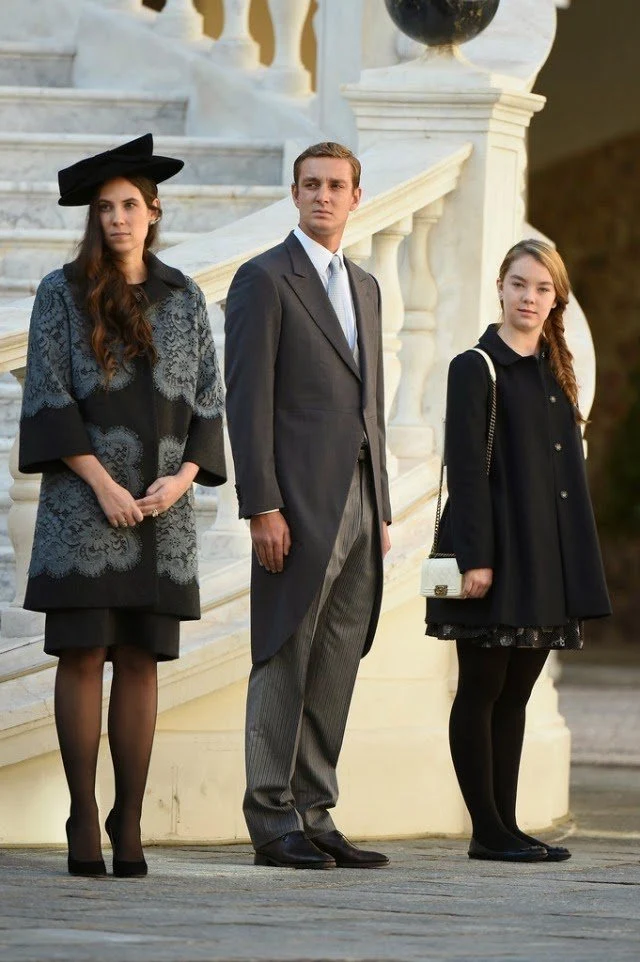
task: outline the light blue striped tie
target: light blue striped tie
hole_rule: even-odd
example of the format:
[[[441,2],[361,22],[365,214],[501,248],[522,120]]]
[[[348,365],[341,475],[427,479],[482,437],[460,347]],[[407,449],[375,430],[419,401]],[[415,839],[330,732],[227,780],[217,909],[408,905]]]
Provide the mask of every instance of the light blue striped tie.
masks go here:
[[[343,268],[342,262],[339,256],[334,254],[329,265],[329,275],[327,289],[327,293],[344,333],[350,348],[353,351],[355,347],[355,332],[349,322],[349,315],[345,301],[345,295],[341,283],[341,272]]]

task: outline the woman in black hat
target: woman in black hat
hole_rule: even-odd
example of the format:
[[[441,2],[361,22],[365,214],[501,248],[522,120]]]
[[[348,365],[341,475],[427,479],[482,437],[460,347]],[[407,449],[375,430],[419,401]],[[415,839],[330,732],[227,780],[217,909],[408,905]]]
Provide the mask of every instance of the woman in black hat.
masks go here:
[[[184,165],[177,159],[154,156],[152,135],[82,161],[59,173],[61,206],[89,205],[86,229],[75,260],[45,277],[38,288],[31,321],[20,434],[20,470],[43,474],[25,606],[46,613],[45,652],[59,656],[55,688],[55,720],[72,803],[67,828],[71,874],[104,875],[95,785],[101,718],[104,661],[114,663],[107,727],[115,777],[115,801],[105,826],[112,843],[114,875],[146,875],[140,835],[141,810],[155,728],[157,701],[157,661],[179,657],[179,621],[200,617],[192,482],[217,486],[225,481],[222,429],[223,393],[204,296],[193,280],[162,263],[151,252],[161,214],[156,184],[176,174]]]

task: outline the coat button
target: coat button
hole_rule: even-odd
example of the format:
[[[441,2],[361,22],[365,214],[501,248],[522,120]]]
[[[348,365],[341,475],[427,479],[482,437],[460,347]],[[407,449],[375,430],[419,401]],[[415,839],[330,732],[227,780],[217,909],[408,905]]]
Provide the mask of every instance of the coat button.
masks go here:
[[[561,490],[560,493],[560,497],[563,499],[567,499],[568,497],[568,492],[565,490]]]
[[[551,395],[549,398],[550,402],[555,404],[557,399],[555,395]]]
[[[559,453],[562,449],[562,444],[558,442],[557,441],[554,445],[555,450]]]

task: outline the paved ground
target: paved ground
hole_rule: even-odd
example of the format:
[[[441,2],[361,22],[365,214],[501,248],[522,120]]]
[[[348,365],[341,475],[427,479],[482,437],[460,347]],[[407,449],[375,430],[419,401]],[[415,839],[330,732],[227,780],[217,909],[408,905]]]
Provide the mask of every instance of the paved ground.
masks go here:
[[[582,655],[575,655],[570,662],[564,664],[559,688],[561,709],[572,732],[572,757],[574,761],[587,764],[615,764],[640,766],[640,667],[629,665],[595,665],[579,661]]]
[[[67,876],[61,851],[15,850],[0,852],[0,959],[4,962],[172,962],[292,960],[320,962],[421,962],[435,960],[508,962],[637,962],[640,958],[640,768],[577,765],[572,773],[573,822],[564,828],[575,857],[566,863],[510,866],[468,861],[463,840],[433,839],[383,845],[394,860],[389,868],[371,872],[298,872],[254,868],[248,847],[160,848],[148,850],[151,875],[145,880],[106,879],[90,882]],[[616,693],[589,685],[585,702],[572,685],[562,684],[563,711],[597,714],[599,706],[616,703]],[[614,749],[621,726],[615,722],[608,745]]]

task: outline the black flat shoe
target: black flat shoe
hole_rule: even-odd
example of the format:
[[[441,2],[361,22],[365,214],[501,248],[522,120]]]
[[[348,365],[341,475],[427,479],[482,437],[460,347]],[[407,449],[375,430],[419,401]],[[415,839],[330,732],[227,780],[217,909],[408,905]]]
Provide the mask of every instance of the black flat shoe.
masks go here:
[[[540,844],[546,849],[547,855],[546,861],[555,862],[563,861],[571,858],[572,854],[569,849],[561,846],[557,846],[549,845],[543,842]]]
[[[135,860],[126,860],[118,859],[115,855],[116,848],[115,837],[115,815],[112,809],[107,818],[105,824],[105,830],[111,843],[113,854],[113,873],[115,877],[128,878],[143,877],[147,875],[148,871],[148,867],[145,859]]]
[[[546,860],[548,856],[546,847],[542,845],[530,846],[524,849],[506,850],[493,850],[487,848],[472,838],[469,845],[468,857],[472,859],[512,862],[534,862]]]
[[[69,874],[74,876],[91,877],[105,876],[107,874],[104,860],[101,858],[97,860],[77,860],[71,854],[71,849],[69,829],[71,819],[69,818],[65,825],[68,848],[68,857],[67,862]]]
[[[322,851],[333,857],[338,868],[358,868],[362,869],[383,867],[389,864],[388,856],[378,852],[361,849],[355,846],[338,831],[334,830],[311,838],[312,843]]]
[[[300,831],[295,831],[286,834],[260,847],[255,850],[254,864],[264,866],[300,869],[323,869],[334,868],[336,864],[333,857],[321,850]]]

